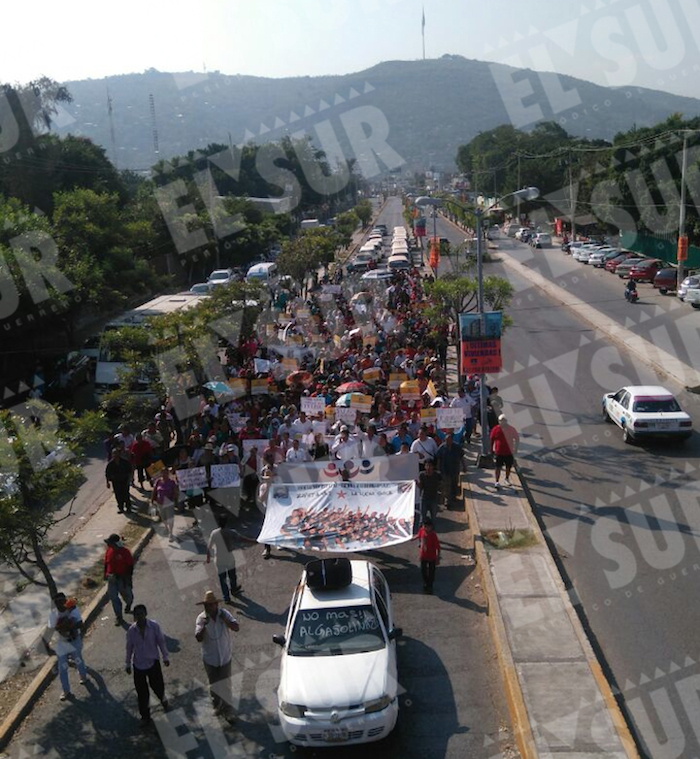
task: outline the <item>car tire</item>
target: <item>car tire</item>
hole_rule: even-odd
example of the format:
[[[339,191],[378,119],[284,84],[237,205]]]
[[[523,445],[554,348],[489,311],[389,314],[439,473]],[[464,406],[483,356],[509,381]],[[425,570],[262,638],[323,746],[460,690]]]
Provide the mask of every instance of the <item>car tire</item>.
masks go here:
[[[699,308],[700,308],[700,303],[691,303],[692,307],[696,309]]]
[[[669,292],[668,291],[666,288],[659,288],[659,290],[660,294],[665,295]]]
[[[611,424],[612,420],[607,411],[607,409],[604,404],[602,413],[604,422]]]
[[[625,425],[623,425],[623,440],[626,444],[630,445],[634,443],[633,437],[629,431],[628,427]]]

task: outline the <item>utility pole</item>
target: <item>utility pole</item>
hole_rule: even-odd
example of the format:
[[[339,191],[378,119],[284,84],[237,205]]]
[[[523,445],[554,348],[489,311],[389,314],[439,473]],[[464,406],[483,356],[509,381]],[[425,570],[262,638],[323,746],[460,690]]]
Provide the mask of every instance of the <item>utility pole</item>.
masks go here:
[[[576,200],[574,190],[571,156],[571,150],[568,154],[569,159],[568,163],[569,179],[570,207],[571,240],[571,242],[575,242],[575,226]]]
[[[684,131],[682,163],[681,186],[680,211],[679,220],[679,237],[677,257],[677,292],[683,281],[685,261],[687,257],[686,216],[686,178],[688,158],[688,132]]]

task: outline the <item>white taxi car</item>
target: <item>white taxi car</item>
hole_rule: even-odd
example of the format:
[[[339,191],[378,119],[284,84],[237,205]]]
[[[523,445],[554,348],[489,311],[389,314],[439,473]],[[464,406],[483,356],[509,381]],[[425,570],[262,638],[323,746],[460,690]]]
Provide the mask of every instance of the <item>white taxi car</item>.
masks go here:
[[[626,386],[614,393],[608,393],[603,398],[603,416],[606,421],[615,423],[622,429],[624,442],[630,443],[643,439],[666,438],[686,439],[692,435],[692,421],[689,415],[681,410],[680,406],[671,392],[660,386]]]
[[[402,631],[394,626],[388,584],[379,569],[368,561],[338,559],[309,562],[293,595],[284,635],[273,635],[273,641],[283,647],[278,694],[278,714],[283,734],[293,745],[305,746],[353,745],[383,739],[394,729],[398,715],[398,695],[396,641]],[[320,587],[309,579],[313,576],[312,565],[324,566],[326,562],[344,563],[345,581],[329,582]],[[329,564],[328,577],[334,575]]]

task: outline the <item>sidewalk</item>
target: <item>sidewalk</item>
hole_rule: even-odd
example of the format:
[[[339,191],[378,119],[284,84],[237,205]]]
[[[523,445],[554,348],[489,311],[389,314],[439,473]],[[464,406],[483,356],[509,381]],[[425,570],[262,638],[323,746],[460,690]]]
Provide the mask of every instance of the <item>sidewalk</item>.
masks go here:
[[[604,756],[615,759],[638,756],[634,742],[576,613],[529,505],[521,496],[521,488],[494,490],[491,470],[470,469],[466,490],[467,511],[475,543],[475,555],[489,603],[489,616],[518,746],[523,757],[560,757],[564,759],[585,759]],[[506,544],[510,541],[517,547],[494,548],[484,537],[494,535]]]

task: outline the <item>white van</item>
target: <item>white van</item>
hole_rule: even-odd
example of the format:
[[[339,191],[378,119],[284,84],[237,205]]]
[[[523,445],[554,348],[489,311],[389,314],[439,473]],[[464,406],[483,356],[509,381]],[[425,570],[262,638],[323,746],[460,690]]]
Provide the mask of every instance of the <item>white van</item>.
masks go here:
[[[389,270],[410,269],[410,263],[407,257],[403,255],[399,254],[397,255],[393,255],[388,259],[387,266]]]
[[[276,264],[271,262],[265,262],[256,264],[250,267],[246,275],[246,280],[250,282],[261,282],[268,286],[274,287],[277,283],[279,278],[278,271]]]

